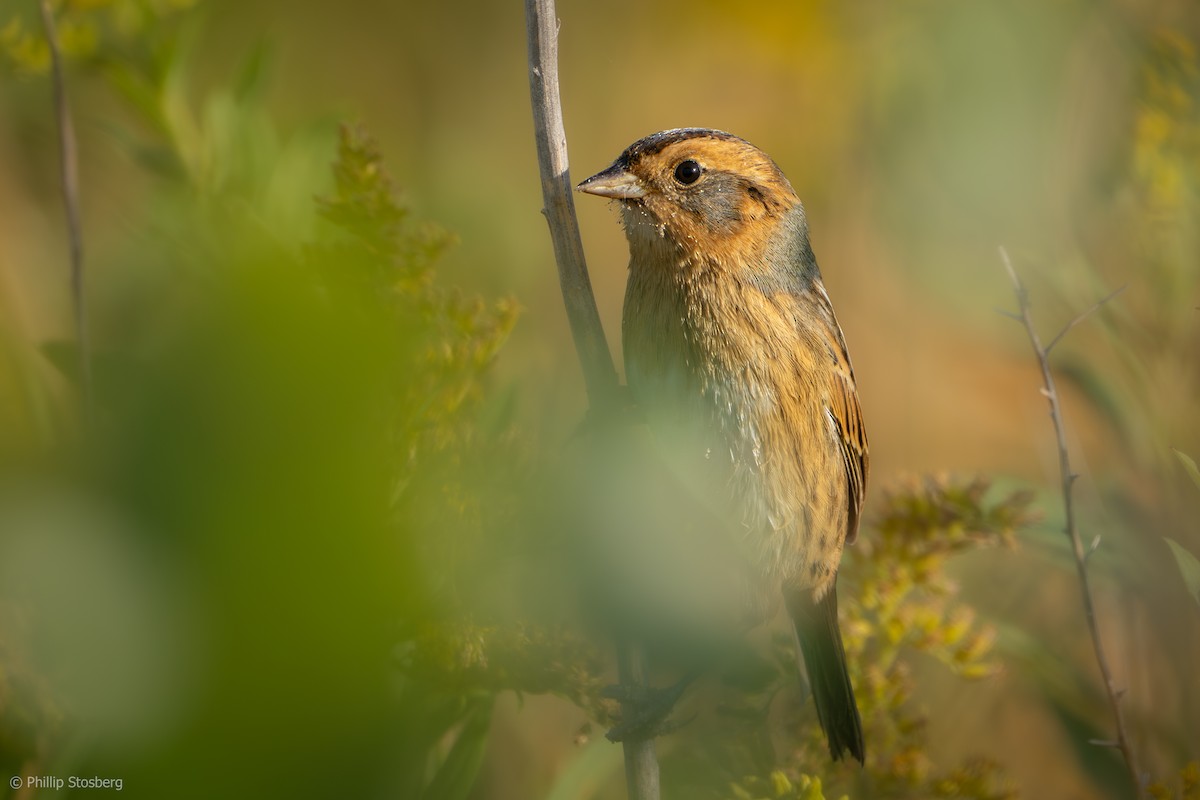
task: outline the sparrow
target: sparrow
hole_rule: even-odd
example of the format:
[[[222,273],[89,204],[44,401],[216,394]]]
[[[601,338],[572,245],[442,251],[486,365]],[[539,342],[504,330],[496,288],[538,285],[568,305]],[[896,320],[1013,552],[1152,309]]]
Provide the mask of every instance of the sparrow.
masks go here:
[[[745,617],[756,625],[782,602],[791,618],[818,716],[834,761],[849,753],[861,763],[864,759],[864,738],[838,623],[836,580],[843,547],[856,539],[868,474],[867,439],[848,350],[811,247],[805,211],[791,184],[769,156],[742,138],[714,129],[680,128],[655,133],[630,145],[611,166],[578,184],[577,191],[617,200],[631,255],[622,324],[626,379],[632,398],[654,434],[672,442],[674,459],[705,480],[707,497],[719,499],[746,575]]]

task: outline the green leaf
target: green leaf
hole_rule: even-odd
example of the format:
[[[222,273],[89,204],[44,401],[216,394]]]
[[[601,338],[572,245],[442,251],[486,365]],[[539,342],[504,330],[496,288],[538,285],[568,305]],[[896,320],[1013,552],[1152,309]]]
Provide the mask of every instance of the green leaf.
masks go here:
[[[1192,458],[1178,450],[1174,451],[1186,471],[1198,488],[1200,488],[1200,469]]]
[[[1188,590],[1199,605],[1200,603],[1200,563],[1195,556],[1186,549],[1170,538],[1164,537],[1164,539],[1170,547]]]
[[[492,697],[478,703],[468,716],[458,737],[433,779],[421,796],[430,800],[466,800],[473,787],[485,754],[492,713]]]
[[[254,46],[241,65],[234,85],[234,95],[239,103],[261,102],[270,79],[271,68],[274,63],[274,48],[271,42],[261,38]]]
[[[110,85],[129,105],[144,123],[160,133],[165,131],[159,88],[143,72],[124,62],[117,59],[102,59],[104,73]]]
[[[1092,741],[1112,738],[1111,730],[1093,721],[1089,712],[1080,715],[1077,710],[1060,704],[1051,698],[1049,705],[1057,717],[1078,767],[1079,772],[1092,777],[1098,797],[1120,800],[1128,796],[1124,787],[1127,774],[1116,749],[1097,746]]]
[[[611,746],[607,741],[596,741],[582,748],[566,765],[560,772],[546,800],[581,800],[594,796],[597,786],[602,786],[621,770],[623,765],[621,748]]]

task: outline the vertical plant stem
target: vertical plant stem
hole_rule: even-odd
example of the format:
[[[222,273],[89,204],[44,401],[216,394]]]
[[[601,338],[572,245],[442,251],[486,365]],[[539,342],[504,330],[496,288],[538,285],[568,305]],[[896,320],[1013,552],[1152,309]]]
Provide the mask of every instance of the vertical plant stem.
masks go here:
[[[90,420],[92,409],[92,383],[90,346],[84,278],[83,244],[80,212],[77,144],[66,89],[65,70],[50,0],[40,0],[41,16],[50,53],[61,170],[61,186],[68,230],[70,258],[70,290],[77,349],[77,371],[81,397],[82,416],[86,425]]]
[[[1089,552],[1085,550],[1079,531],[1073,497],[1073,486],[1078,476],[1071,468],[1061,405],[1049,361],[1049,350],[1062,339],[1064,334],[1118,293],[1119,289],[1073,319],[1051,340],[1049,346],[1043,346],[1032,320],[1028,293],[1012,265],[1006,250],[1000,247],[1001,259],[1012,283],[1018,302],[1018,313],[1012,316],[1023,324],[1041,370],[1043,383],[1042,393],[1048,400],[1051,418],[1055,432],[1066,524],[1065,531],[1070,540],[1082,596],[1082,602],[1097,664],[1099,668],[1116,727],[1116,741],[1099,743],[1120,750],[1130,775],[1136,798],[1144,797],[1141,771],[1128,733],[1121,702],[1124,691],[1116,685],[1103,644],[1088,574],[1087,563]]]
[[[563,298],[591,407],[604,415],[617,407],[619,388],[614,363],[605,336],[589,278],[574,208],[560,98],[557,65],[558,22],[553,0],[526,0],[529,81],[545,213],[551,234]],[[653,737],[623,742],[629,800],[659,800],[659,771]],[[617,642],[618,679],[625,697],[640,696],[643,678],[639,654],[629,642]],[[633,717],[632,704],[626,702],[623,713]]]
[[[623,742],[623,750],[628,797],[632,800],[658,800],[660,793],[659,767],[656,754],[655,736],[635,737]],[[639,689],[644,685],[645,675],[639,651],[623,641],[617,641],[618,670],[622,686],[628,689]],[[625,719],[633,719],[636,714],[636,710],[630,698],[623,703],[622,713]]]
[[[590,403],[601,408],[616,400],[618,384],[614,364],[601,323],[590,281],[575,213],[561,106],[557,68],[557,48],[558,26],[553,0],[526,0],[526,13],[530,88],[545,215],[549,224],[564,302],[577,352],[583,371]]]

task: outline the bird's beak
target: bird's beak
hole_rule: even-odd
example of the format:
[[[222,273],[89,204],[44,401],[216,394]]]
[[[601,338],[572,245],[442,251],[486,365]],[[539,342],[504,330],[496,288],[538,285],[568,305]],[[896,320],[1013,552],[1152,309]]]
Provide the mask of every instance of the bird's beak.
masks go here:
[[[625,169],[619,161],[601,172],[581,182],[575,187],[577,191],[610,198],[625,200],[639,199],[645,196],[646,192],[644,184],[633,174]]]

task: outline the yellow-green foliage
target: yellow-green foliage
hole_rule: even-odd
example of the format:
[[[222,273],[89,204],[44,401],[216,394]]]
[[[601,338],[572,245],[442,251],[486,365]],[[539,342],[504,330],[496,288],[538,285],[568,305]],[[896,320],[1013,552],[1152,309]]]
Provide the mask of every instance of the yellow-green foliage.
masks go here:
[[[732,787],[734,800],[826,800],[820,779],[805,775],[800,775],[794,780],[781,771],[775,771],[765,778],[753,776]]]
[[[432,685],[467,693],[481,690],[496,693],[508,690],[521,694],[553,693],[575,703],[601,724],[611,724],[615,710],[615,702],[603,696],[607,659],[597,643],[582,636],[577,629],[528,623],[482,626],[442,620],[436,623],[428,621],[419,626],[414,637],[404,651],[401,667],[408,674]]]
[[[462,593],[463,575],[478,558],[487,558],[489,538],[511,521],[513,484],[522,470],[523,451],[505,423],[482,429],[478,423],[486,372],[516,320],[516,305],[510,301],[488,302],[439,285],[433,266],[452,238],[434,226],[412,224],[397,197],[376,144],[359,129],[342,128],[334,171],[335,191],[319,200],[320,214],[337,232],[308,247],[306,256],[337,286],[377,311],[403,346],[405,358],[395,365],[389,409],[380,419],[391,468],[393,514],[409,581],[397,628],[398,707],[408,749],[398,770],[407,796],[460,797],[469,791],[485,750],[492,700],[503,689],[542,691],[585,683],[561,690],[580,699],[595,691],[594,654],[584,642],[537,629],[474,626]],[[458,728],[452,747],[445,747],[447,731]]]
[[[9,765],[14,769],[21,764],[33,761],[44,753],[48,743],[59,740],[67,715],[61,697],[57,696],[46,677],[32,662],[31,654],[20,644],[29,640],[31,624],[28,612],[0,599],[0,765]]]
[[[960,482],[940,477],[907,481],[888,492],[878,519],[863,529],[842,570],[843,626],[868,742],[866,777],[852,767],[832,764],[810,703],[801,704],[794,690],[800,683],[792,637],[780,633],[772,638],[770,652],[733,655],[740,668],[723,676],[724,693],[716,699],[702,685],[694,702],[685,701],[677,716],[695,719],[670,735],[671,747],[663,747],[663,783],[688,796],[754,800],[874,797],[1009,800],[1017,796],[1005,781],[1002,767],[984,754],[949,768],[932,762],[926,751],[925,723],[910,675],[912,655],[920,651],[937,659],[964,680],[986,679],[999,668],[992,650],[993,634],[960,599],[945,566],[954,555],[986,547],[1011,545],[1014,531],[1030,521],[1029,494],[1017,493],[995,498],[986,480]],[[405,646],[401,669],[414,681],[473,698],[504,690],[557,693],[585,709],[602,726],[612,725],[614,707],[600,692],[606,682],[603,643],[582,637],[576,627],[498,621],[477,624],[466,618],[444,617],[421,625]],[[771,720],[779,713],[789,720],[782,732]]]
[[[942,477],[906,481],[888,491],[876,520],[862,529],[856,546],[848,549],[839,586],[845,643],[868,743],[865,776],[855,768],[830,764],[824,742],[809,705],[803,711],[802,736],[788,749],[789,756],[766,774],[752,774],[731,784],[731,797],[819,797],[822,784],[829,797],[966,798],[1009,800],[1017,796],[1005,781],[1002,767],[984,754],[948,769],[931,761],[926,751],[925,720],[911,680],[911,654],[924,651],[965,680],[984,679],[999,668],[992,650],[994,629],[978,623],[974,611],[957,597],[957,588],[946,571],[947,562],[955,555],[980,548],[1012,545],[1015,530],[1031,521],[1030,495],[1018,492],[998,498],[984,479],[961,482]],[[777,639],[778,681],[796,680],[790,666],[794,660],[788,636]],[[769,698],[782,688],[776,684],[763,694]]]
[[[217,716],[246,714],[265,727],[252,736],[272,743],[249,764],[235,766],[240,782],[227,796],[262,796],[265,786],[294,797],[325,794],[319,775],[344,769],[338,747],[363,755],[391,740],[396,797],[462,798],[471,787],[485,744],[493,697],[503,688],[547,685],[576,664],[521,660],[512,669],[532,667],[524,684],[504,677],[502,652],[485,661],[458,659],[464,680],[435,669],[412,670],[405,651],[435,628],[441,648],[421,646],[421,666],[458,654],[477,652],[456,599],[466,552],[486,560],[489,527],[511,518],[524,449],[504,409],[489,405],[488,372],[517,316],[514,302],[485,300],[448,287],[436,275],[436,262],[453,238],[434,226],[416,223],[398,200],[375,143],[360,130],[343,128],[334,155],[327,125],[280,137],[255,96],[262,53],[249,58],[234,89],[216,89],[196,121],[179,57],[168,40],[140,41],[153,57],[143,62],[107,45],[94,55],[147,131],[117,137],[156,178],[138,243],[107,275],[126,291],[99,291],[93,311],[105,331],[97,401],[105,427],[94,458],[103,476],[53,475],[53,482],[87,483],[86,490],[155,534],[130,546],[187,566],[189,602],[208,616],[205,652],[161,678],[171,687],[176,674],[191,673],[226,700],[215,704],[169,699],[191,714],[162,734],[181,759],[223,760],[250,727]],[[83,666],[33,659],[29,645],[56,623],[35,598],[0,596],[0,764],[9,774],[60,759],[65,733],[79,728],[75,704],[46,673]],[[172,754],[156,764],[118,746],[120,767],[155,795],[182,767]],[[157,15],[166,5],[116,3],[63,8],[59,26],[93,11],[111,23],[124,5]],[[504,631],[495,640],[524,657],[544,650],[542,632]],[[68,589],[51,609],[87,606]],[[332,181],[313,173],[333,155]],[[149,636],[140,643],[153,653],[170,646]],[[194,635],[190,620],[172,620],[171,628]]]
[[[1133,160],[1134,175],[1142,191],[1150,222],[1155,217],[1171,226],[1175,219],[1163,220],[1163,215],[1173,217],[1194,200],[1187,196],[1197,179],[1196,165],[1200,159],[1200,141],[1195,135],[1197,112],[1197,92],[1200,87],[1200,68],[1197,63],[1194,43],[1179,32],[1163,29],[1151,44],[1151,51],[1142,68],[1142,104],[1136,120]],[[1161,226],[1147,228],[1151,233],[1162,232]]]
[[[396,481],[398,497],[434,453],[449,457],[454,467],[464,466],[464,450],[472,445],[473,428],[463,425],[464,416],[476,410],[482,398],[481,374],[491,363],[516,320],[517,308],[511,299],[491,303],[436,284],[433,265],[454,238],[434,225],[414,225],[396,199],[395,191],[375,143],[360,130],[344,127],[340,136],[333,194],[318,201],[321,215],[347,236],[309,246],[309,254],[327,271],[350,279],[378,304],[398,331],[414,342],[416,365],[408,365],[394,385],[398,393],[391,435],[398,459]]]
[[[1200,387],[1193,365],[1200,338],[1194,299],[1200,268],[1200,69],[1194,40],[1177,30],[1162,29],[1147,37],[1134,86],[1136,103],[1121,177],[1109,215],[1141,265],[1115,310],[1100,315],[1095,325],[1108,335],[1106,344],[1119,358],[1120,369],[1096,367],[1100,355],[1084,350],[1068,364],[1098,408],[1109,414],[1132,458],[1131,471],[1142,476],[1150,466],[1163,480],[1174,468],[1169,449],[1195,441],[1194,402]],[[1098,254],[1094,258],[1084,295],[1076,292],[1072,304],[1101,293],[1098,288],[1118,286],[1129,280],[1127,259]],[[1072,337],[1086,342],[1086,331]]]
[[[1029,494],[1014,494],[999,502],[987,504],[988,483],[980,479],[961,485],[942,478],[930,478],[922,482],[912,481],[887,493],[884,514],[871,536],[862,536],[858,545],[848,550],[846,574],[857,590],[852,589],[845,604],[849,618],[847,648],[854,655],[864,654],[871,664],[889,669],[905,646],[926,651],[965,677],[985,677],[997,668],[989,658],[994,631],[976,626],[974,611],[955,601],[956,587],[944,572],[947,559],[966,550],[1012,544],[1013,530],[1029,521]],[[865,654],[862,631],[876,631],[873,647]]]
[[[1156,800],[1200,800],[1200,763],[1194,761],[1187,764],[1179,773],[1179,791],[1176,792],[1166,784],[1159,782],[1152,783],[1147,790],[1149,795]]]
[[[193,7],[199,0],[59,0],[51,3],[55,17],[60,47],[64,55],[71,59],[82,60],[97,56],[105,46],[125,46],[143,36],[165,16]],[[17,71],[30,74],[41,74],[49,68],[50,56],[43,28],[37,15],[36,0],[15,4],[16,8],[0,19],[0,52]]]

